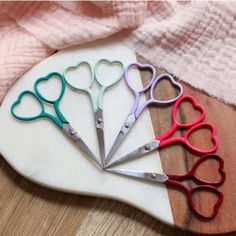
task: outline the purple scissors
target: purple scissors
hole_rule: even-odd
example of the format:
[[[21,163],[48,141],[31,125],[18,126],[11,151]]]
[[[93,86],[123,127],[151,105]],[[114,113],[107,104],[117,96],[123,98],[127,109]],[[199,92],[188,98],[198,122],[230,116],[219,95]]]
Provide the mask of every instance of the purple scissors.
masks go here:
[[[182,95],[183,91],[182,85],[175,81],[175,80],[171,75],[167,74],[162,74],[158,76],[156,74],[155,68],[151,65],[148,64],[132,63],[125,68],[124,75],[125,80],[129,88],[134,92],[135,98],[132,108],[122,127],[119,132],[107,157],[104,163],[107,165],[111,159],[113,155],[127,135],[135,123],[138,118],[147,106],[154,105],[159,106],[168,105],[173,103]],[[132,68],[136,68],[141,71],[149,71],[152,75],[150,83],[144,88],[139,90],[134,89],[131,84],[128,78],[128,71]],[[179,90],[179,92],[175,98],[167,100],[159,100],[154,97],[154,90],[159,81],[165,79],[169,80],[173,86]],[[140,98],[142,94],[148,91],[150,89],[150,98],[141,105],[140,104]]]

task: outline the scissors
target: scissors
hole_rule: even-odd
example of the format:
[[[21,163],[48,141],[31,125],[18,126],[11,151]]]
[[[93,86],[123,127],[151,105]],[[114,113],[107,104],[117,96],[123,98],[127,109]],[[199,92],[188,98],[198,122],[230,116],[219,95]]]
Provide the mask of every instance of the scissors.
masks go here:
[[[93,111],[94,111],[95,123],[97,134],[100,152],[101,159],[103,168],[105,165],[105,153],[104,130],[103,107],[103,96],[105,91],[109,88],[117,83],[122,79],[123,75],[124,67],[122,62],[118,61],[110,61],[106,59],[100,59],[96,64],[94,68],[94,73],[89,63],[85,61],[79,62],[77,65],[68,67],[64,72],[64,75],[65,79],[69,86],[76,90],[83,91],[89,94],[92,105]],[[87,66],[90,72],[90,78],[91,78],[88,86],[87,87],[83,87],[79,85],[75,85],[70,82],[68,75],[68,71],[71,70],[75,69],[82,65]],[[121,73],[114,79],[105,84],[101,79],[99,75],[98,74],[98,68],[101,63],[104,63],[112,65],[119,65],[122,69]],[[99,93],[97,97],[96,96],[92,91],[92,87],[95,81],[97,82],[100,87]]]
[[[63,77],[60,73],[54,72],[53,72],[44,77],[40,77],[42,78],[37,79],[34,85],[35,92],[29,91],[31,90],[26,90],[21,93],[20,94],[17,100],[12,104],[11,108],[11,112],[14,117],[20,120],[25,121],[30,121],[35,120],[39,118],[47,118],[54,122],[58,127],[62,129],[65,133],[83,152],[87,154],[87,157],[89,157],[91,161],[92,161],[101,167],[101,164],[90,150],[86,144],[71,125],[70,124],[61,112],[59,108],[59,105],[62,98],[63,97],[66,85],[65,81]],[[21,116],[16,114],[14,110],[16,106],[20,103],[22,99],[25,95],[29,95],[37,100],[41,108],[41,112],[37,115],[33,116]],[[39,83],[42,81],[48,81],[51,77],[57,78],[60,80],[61,84],[61,91],[59,95],[56,99],[52,100],[48,99],[41,94],[38,88]],[[55,112],[58,116],[56,117],[46,112],[44,103],[48,103],[52,105],[53,105]]]
[[[124,78],[128,86],[133,92],[135,96],[135,100],[131,110],[122,127],[119,132],[107,157],[105,162],[106,166],[110,160],[115,152],[123,141],[139,117],[146,107],[153,105],[159,106],[172,104],[182,95],[183,91],[182,85],[177,82],[174,79],[171,75],[167,74],[161,74],[160,76],[156,76],[156,72],[154,66],[147,64],[133,63],[126,67],[124,74]],[[140,90],[137,90],[133,88],[128,77],[128,71],[132,68],[136,68],[140,70],[145,70],[151,72],[152,76],[150,83],[144,88]],[[175,98],[167,100],[159,100],[154,97],[154,90],[159,81],[163,79],[166,79],[170,81],[174,87],[178,89],[179,91],[178,95]],[[150,89],[150,98],[140,106],[140,98],[142,94],[148,91]]]
[[[176,102],[173,109],[172,116],[172,127],[165,133],[160,136],[158,136],[152,141],[138,148],[117,160],[107,165],[107,169],[117,165],[136,159],[156,149],[160,149],[161,148],[172,144],[179,143],[183,144],[187,147],[192,151],[198,154],[207,154],[212,153],[216,151],[218,147],[218,141],[215,128],[208,122],[201,122],[205,119],[206,113],[202,106],[196,102],[196,100],[192,96],[186,95],[179,98]],[[176,117],[178,108],[183,101],[190,101],[193,105],[201,114],[198,119],[190,123],[183,124],[178,122]],[[201,149],[194,146],[188,141],[188,137],[194,132],[201,129],[206,128],[212,131],[212,136],[213,146],[208,149]],[[177,129],[188,129],[183,137],[169,138],[174,134]]]
[[[198,216],[208,220],[213,218],[217,215],[219,207],[222,203],[223,199],[223,194],[216,188],[223,184],[225,180],[225,173],[223,170],[224,164],[223,160],[220,156],[213,154],[204,156],[197,161],[189,172],[183,175],[175,175],[162,173],[162,174],[158,173],[154,173],[137,171],[126,170],[120,169],[106,169],[107,171],[115,173],[126,176],[128,176],[158,183],[162,183],[168,186],[176,187],[186,192],[187,196],[187,200],[190,207],[193,213],[194,213]],[[193,196],[197,192],[210,192],[214,194],[218,197],[218,200],[214,206],[212,213],[208,215],[204,215],[202,212],[197,209],[194,203]],[[219,171],[221,177],[218,181],[212,182],[199,178],[196,174],[197,169],[205,160],[211,160],[209,161],[215,160],[219,162],[219,167],[218,171]],[[178,181],[183,181],[184,180],[192,180],[199,185],[191,188]]]

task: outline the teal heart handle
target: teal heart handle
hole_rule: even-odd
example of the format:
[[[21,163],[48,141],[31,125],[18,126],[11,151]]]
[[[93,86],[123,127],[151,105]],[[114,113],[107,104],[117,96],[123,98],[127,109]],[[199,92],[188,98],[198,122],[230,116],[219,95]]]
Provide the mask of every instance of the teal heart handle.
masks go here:
[[[65,82],[63,75],[59,74],[61,73],[56,72],[52,72],[50,73],[44,77],[41,77],[37,79],[34,85],[34,88],[38,96],[43,100],[49,103],[51,103],[51,104],[60,102],[60,101],[64,94],[66,85]],[[57,76],[58,78],[61,82],[61,91],[59,97],[54,100],[51,100],[46,98],[41,94],[39,88],[38,90],[38,86],[41,82],[50,80],[53,76]]]
[[[36,93],[39,97],[42,100],[48,103],[53,104],[55,110],[58,117],[61,121],[63,123],[68,123],[68,122],[61,112],[59,108],[59,105],[61,100],[63,96],[65,91],[66,83],[64,77],[60,73],[56,72],[52,72],[47,75],[48,76],[42,77],[41,77],[35,81],[34,88],[36,92]],[[58,78],[61,82],[61,91],[59,97],[53,100],[48,99],[43,96],[40,92],[38,88],[38,86],[41,82],[50,80],[53,76],[57,76]]]
[[[16,101],[12,104],[11,109],[11,114],[16,118],[20,120],[27,121],[29,121],[37,119],[42,117],[43,115],[44,117],[44,107],[42,102],[39,98],[34,92],[27,90],[20,93],[20,94]],[[17,115],[15,112],[15,108],[20,104],[22,99],[25,95],[29,95],[34,97],[37,101],[39,104],[41,108],[41,112],[37,115],[33,116],[29,116],[29,117]]]
[[[63,127],[63,125],[61,121],[57,119],[53,116],[50,114],[45,112],[44,106],[42,101],[39,96],[35,93],[29,90],[26,90],[21,93],[20,94],[15,102],[12,104],[11,109],[11,114],[17,119],[24,121],[30,121],[35,120],[39,118],[48,118],[52,120],[54,122],[61,128]],[[21,103],[22,99],[25,95],[28,95],[32,97],[37,100],[37,101],[41,108],[41,112],[37,115],[33,116],[21,116],[16,113],[15,112],[15,108]]]

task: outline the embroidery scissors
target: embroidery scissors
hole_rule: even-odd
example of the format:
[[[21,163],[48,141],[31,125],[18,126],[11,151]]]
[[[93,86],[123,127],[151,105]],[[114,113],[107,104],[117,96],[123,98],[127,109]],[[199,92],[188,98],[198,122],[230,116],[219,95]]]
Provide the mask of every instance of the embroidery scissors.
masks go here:
[[[172,104],[182,95],[183,91],[182,85],[177,82],[174,79],[171,75],[167,74],[161,74],[160,76],[156,76],[156,72],[153,66],[148,64],[132,63],[125,69],[124,76],[126,82],[128,86],[133,92],[135,96],[135,100],[131,110],[122,127],[119,132],[107,157],[105,163],[107,165],[113,155],[125,138],[134,125],[138,118],[142,113],[147,106],[154,105],[159,106]],[[131,84],[128,78],[128,71],[132,68],[136,68],[140,70],[146,70],[151,72],[152,77],[150,82],[145,88],[138,90],[134,89]],[[178,89],[179,91],[178,95],[175,98],[167,100],[159,100],[154,97],[154,90],[159,81],[163,79],[166,79],[170,81],[174,87]],[[142,94],[150,90],[150,98],[141,105],[140,104],[140,98]]]
[[[208,220],[213,218],[217,215],[219,207],[222,203],[223,199],[223,194],[216,188],[224,183],[225,179],[225,172],[223,171],[224,163],[222,158],[214,154],[210,154],[212,155],[207,155],[201,158],[197,161],[189,172],[183,175],[179,175],[154,173],[137,171],[126,170],[120,169],[105,169],[110,172],[115,173],[122,175],[150,181],[157,183],[161,183],[165,184],[169,186],[180,188],[180,190],[185,191],[187,195],[187,200],[192,212],[198,216]],[[218,201],[215,203],[212,214],[205,215],[197,209],[194,203],[193,196],[195,192],[210,192],[214,194],[218,197]],[[206,160],[215,160],[219,162],[219,167],[218,171],[219,171],[221,177],[218,181],[212,182],[207,181],[200,178],[196,175],[196,171],[199,166]],[[191,188],[178,181],[182,181],[184,180],[192,180],[199,185]]]
[[[39,118],[48,118],[64,131],[64,132],[82,151],[88,155],[85,156],[101,167],[101,163],[97,159],[86,144],[67,120],[59,109],[59,105],[65,91],[66,83],[62,75],[56,72],[52,72],[45,77],[40,77],[42,78],[37,79],[34,85],[35,92],[28,90],[23,91],[19,96],[17,100],[12,104],[11,108],[11,112],[14,117],[20,120],[25,121],[30,121],[35,120]],[[29,95],[37,101],[41,108],[41,112],[37,115],[33,116],[21,116],[16,114],[14,110],[16,106],[20,103],[24,95]],[[49,99],[42,95],[39,90],[38,86],[41,81],[47,81],[52,77],[60,79],[61,85],[61,91],[59,95],[56,99]],[[50,114],[45,111],[45,107],[44,103],[47,103],[53,105],[57,117]]]
[[[119,82],[122,79],[124,67],[122,62],[118,61],[111,61],[104,59],[100,59],[96,64],[93,71],[89,63],[84,61],[78,63],[77,65],[68,67],[65,71],[64,74],[65,79],[68,85],[72,87],[72,88],[76,90],[85,92],[89,95],[94,113],[96,130],[97,132],[97,136],[99,145],[100,153],[103,168],[105,165],[105,153],[104,130],[103,107],[103,98],[104,92],[112,86]],[[77,68],[82,65],[86,65],[90,72],[90,81],[88,86],[87,87],[83,87],[79,85],[79,83],[75,85],[71,83],[67,74],[68,70],[72,70]],[[122,71],[116,78],[109,81],[106,84],[103,82],[98,74],[98,68],[101,63],[111,64],[115,65],[113,64],[119,65],[122,69]],[[92,90],[92,87],[95,81],[97,82],[100,87],[100,90],[98,96],[96,97]]]
[[[165,133],[160,136],[158,136],[150,142],[138,148],[117,160],[107,165],[107,169],[112,167],[129,161],[134,160],[156,149],[159,149],[166,146],[177,143],[180,143],[184,145],[194,152],[198,154],[207,154],[212,153],[216,151],[218,147],[218,141],[215,128],[209,123],[202,121],[205,119],[206,113],[202,106],[196,102],[196,100],[191,96],[186,95],[179,98],[176,102],[173,108],[172,117],[172,127]],[[194,132],[201,129],[206,128],[212,131],[212,135],[213,147],[206,149],[207,150],[194,147],[188,140],[188,137]],[[183,124],[178,122],[176,117],[178,108],[183,101],[187,101],[191,102],[194,108],[198,110],[201,114],[198,119],[190,123],[185,123]],[[171,138],[177,129],[183,129],[187,130],[183,137]]]

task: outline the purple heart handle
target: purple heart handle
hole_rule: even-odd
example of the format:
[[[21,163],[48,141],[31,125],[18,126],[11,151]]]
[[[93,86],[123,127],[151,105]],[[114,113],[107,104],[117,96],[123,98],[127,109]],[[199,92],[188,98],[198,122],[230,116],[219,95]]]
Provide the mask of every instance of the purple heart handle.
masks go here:
[[[127,84],[130,89],[134,91],[134,93],[141,93],[146,91],[150,88],[156,77],[156,71],[154,67],[152,65],[148,64],[132,63],[126,67],[124,73],[124,77]],[[148,85],[144,88],[140,90],[135,90],[132,86],[130,82],[130,79],[128,79],[128,73],[131,68],[136,68],[141,71],[147,71],[151,72],[151,76],[152,74],[151,80]]]
[[[161,74],[161,75],[156,78],[156,79],[152,84],[150,94],[151,100],[155,101],[160,105],[166,105],[174,103],[175,101],[181,97],[183,93],[183,89],[182,85],[175,80],[170,74]],[[162,80],[165,79],[169,80],[169,81],[174,88],[178,89],[178,93],[175,97],[171,99],[161,100],[155,98],[154,96],[154,92],[155,86],[160,82],[158,81]]]

